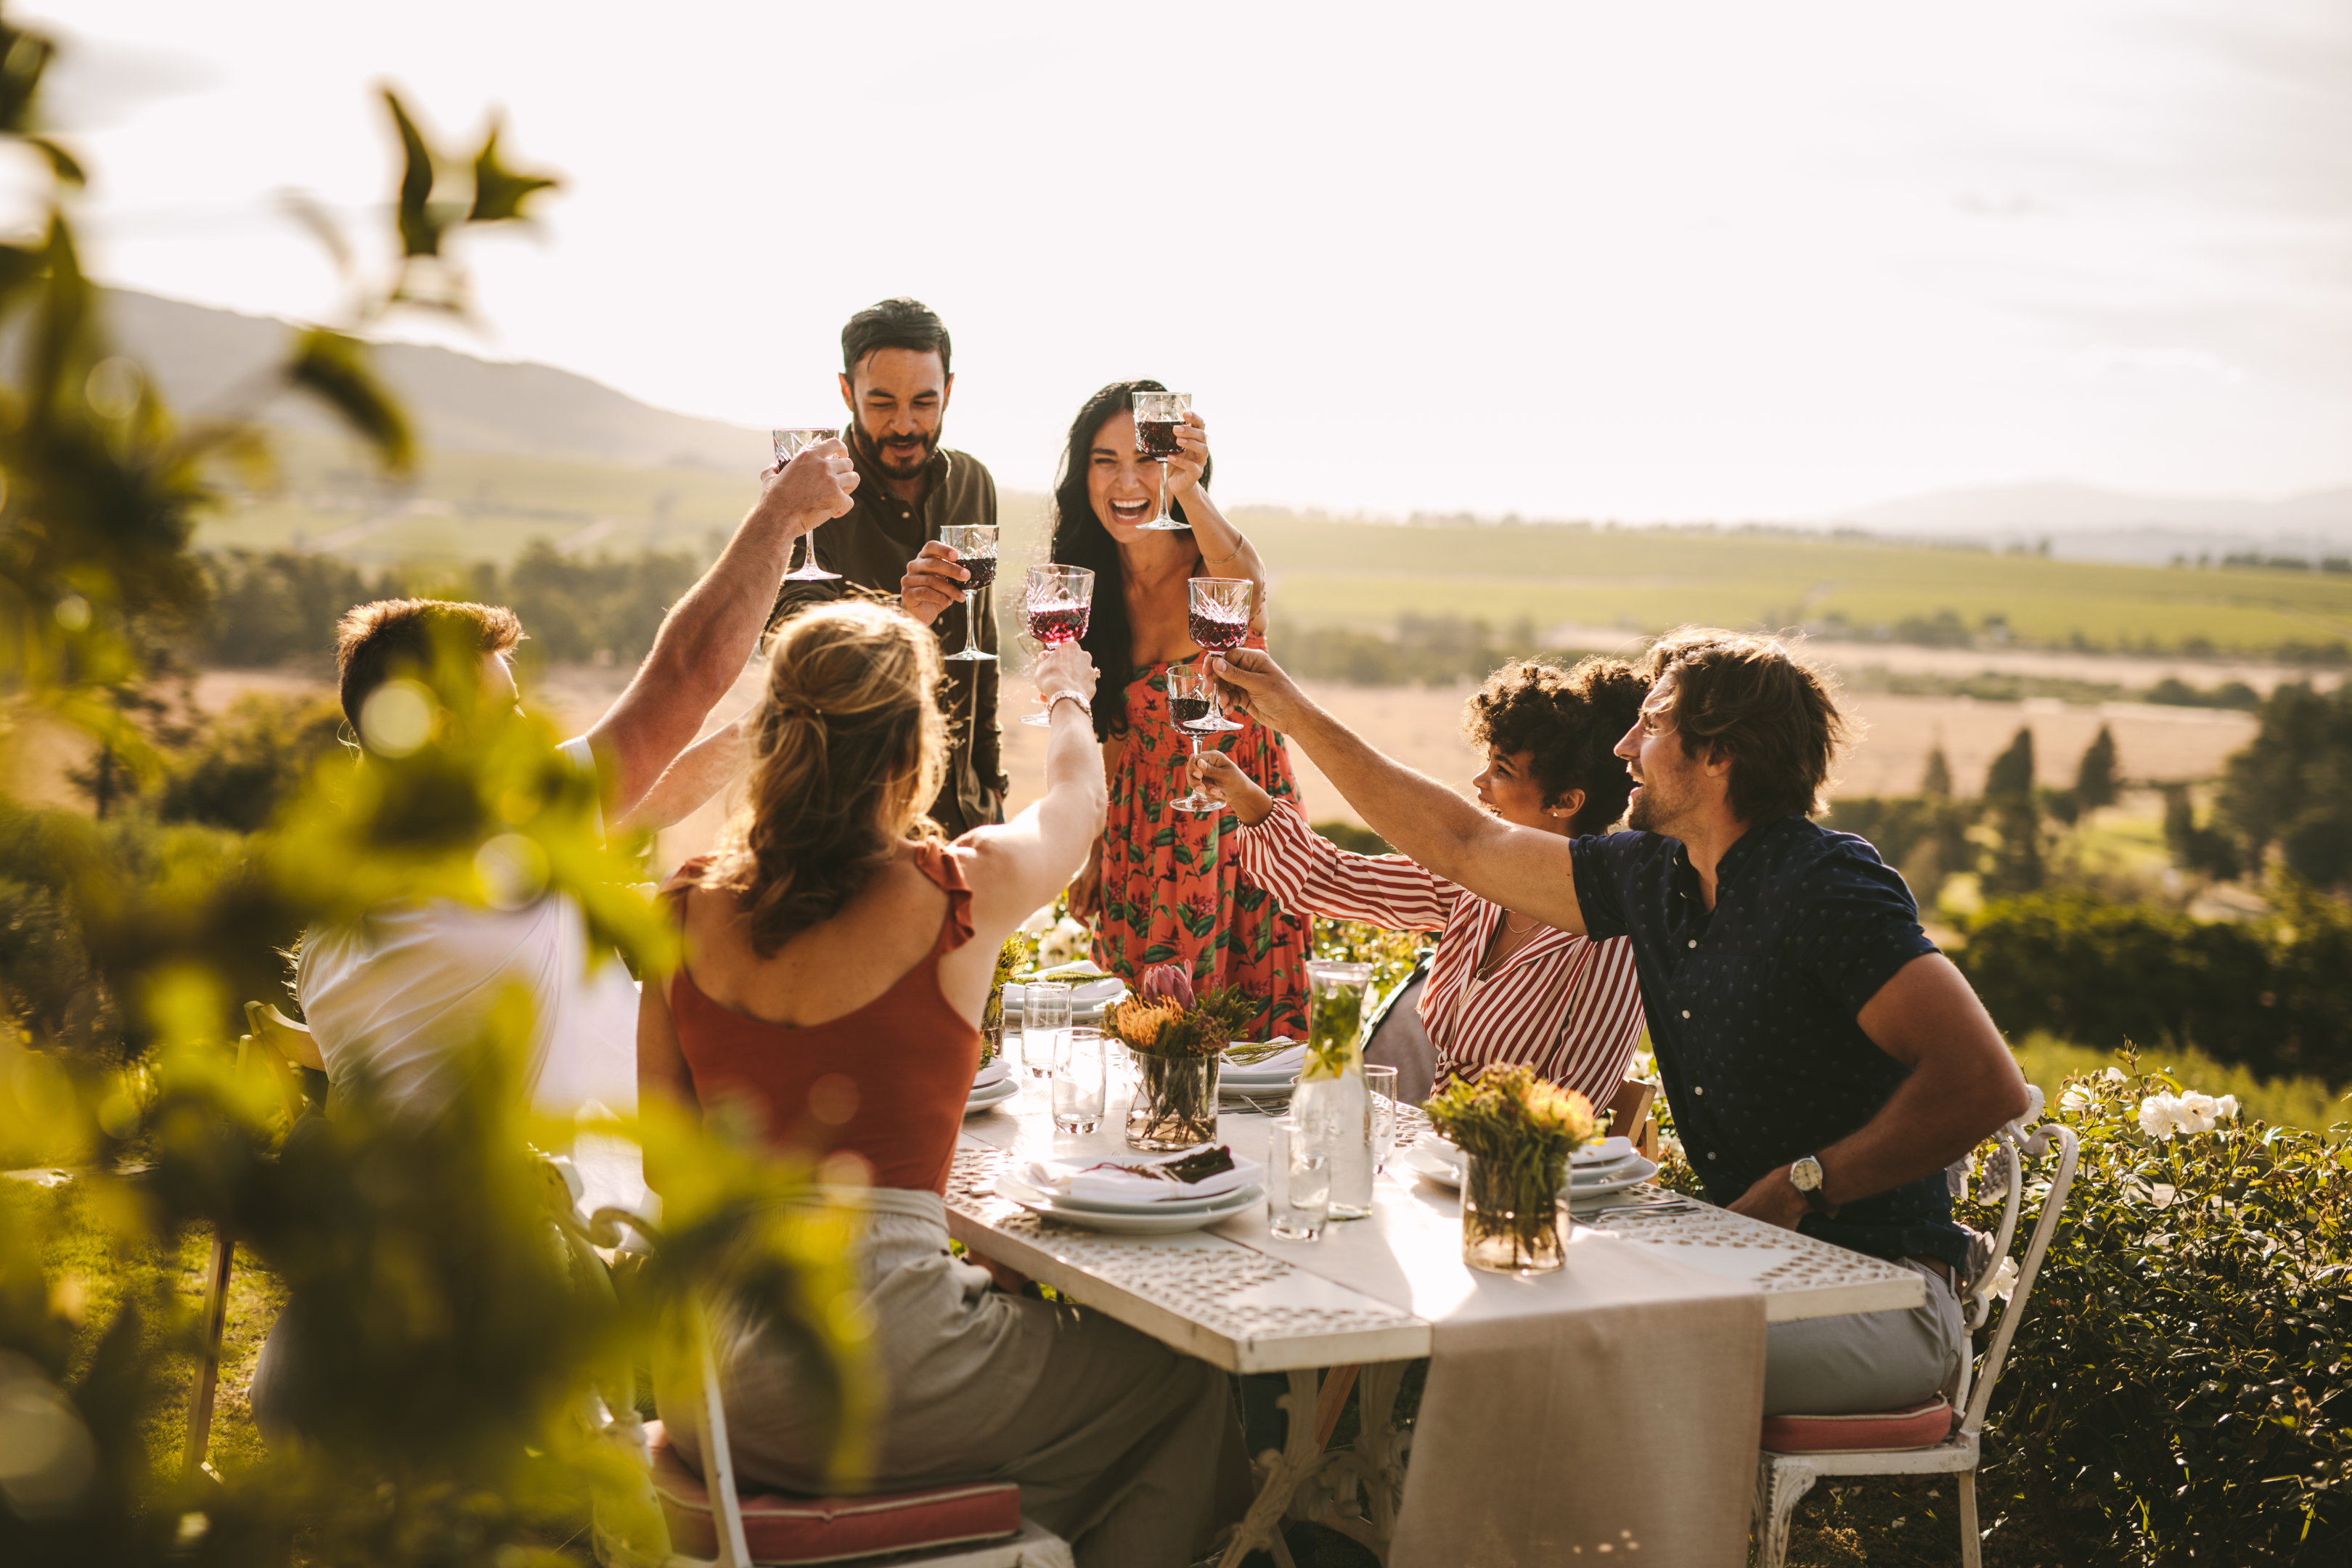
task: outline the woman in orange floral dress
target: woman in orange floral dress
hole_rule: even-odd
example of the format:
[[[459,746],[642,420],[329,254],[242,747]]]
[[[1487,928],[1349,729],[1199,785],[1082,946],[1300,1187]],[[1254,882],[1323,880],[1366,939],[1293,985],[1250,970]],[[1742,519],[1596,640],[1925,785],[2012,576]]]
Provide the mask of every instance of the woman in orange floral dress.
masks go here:
[[[1071,892],[1071,911],[1094,929],[1096,963],[1132,983],[1147,965],[1181,963],[1198,987],[1240,986],[1260,1005],[1248,1034],[1305,1036],[1308,925],[1263,889],[1241,883],[1232,845],[1237,826],[1230,812],[1196,815],[1170,808],[1169,800],[1187,794],[1188,741],[1173,728],[1166,690],[1169,668],[1204,656],[1189,633],[1189,579],[1199,576],[1246,578],[1255,584],[1250,646],[1264,647],[1265,571],[1253,547],[1220,513],[1205,489],[1210,468],[1204,422],[1193,413],[1177,431],[1181,453],[1166,464],[1171,514],[1190,525],[1183,531],[1143,528],[1158,508],[1160,467],[1137,456],[1132,408],[1135,392],[1162,390],[1156,381],[1116,383],[1090,397],[1074,423],[1055,495],[1054,561],[1096,572],[1092,617],[1083,645],[1107,677],[1094,701],[1095,732],[1103,744],[1110,802],[1105,833]],[[1243,718],[1241,730],[1202,739],[1226,752],[1275,798],[1297,795],[1281,736]]]

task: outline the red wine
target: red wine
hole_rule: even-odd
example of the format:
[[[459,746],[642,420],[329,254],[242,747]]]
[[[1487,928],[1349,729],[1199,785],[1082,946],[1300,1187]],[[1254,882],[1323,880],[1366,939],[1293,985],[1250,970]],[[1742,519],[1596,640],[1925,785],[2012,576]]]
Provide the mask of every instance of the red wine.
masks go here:
[[[1179,421],[1142,421],[1138,424],[1138,453],[1142,457],[1157,459],[1166,459],[1181,456],[1181,449],[1176,437]]]
[[[1205,697],[1179,697],[1169,699],[1171,716],[1179,728],[1188,728],[1200,723],[1206,719],[1211,705]]]
[[[1042,644],[1055,645],[1075,641],[1085,635],[1089,621],[1089,607],[1085,605],[1059,605],[1051,607],[1032,607],[1027,614],[1030,634]]]
[[[990,556],[959,556],[958,562],[970,574],[970,580],[963,585],[966,592],[976,592],[989,586],[996,579],[997,557]]]
[[[1202,648],[1223,650],[1239,647],[1247,634],[1246,619],[1230,619],[1194,608],[1189,615],[1189,630],[1192,640]]]

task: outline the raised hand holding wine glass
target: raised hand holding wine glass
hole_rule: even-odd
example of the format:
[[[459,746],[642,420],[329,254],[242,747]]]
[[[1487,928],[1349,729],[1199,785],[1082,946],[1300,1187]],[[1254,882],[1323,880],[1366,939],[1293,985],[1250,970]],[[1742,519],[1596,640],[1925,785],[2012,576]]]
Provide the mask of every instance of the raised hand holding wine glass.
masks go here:
[[[1086,635],[1090,620],[1095,574],[1090,569],[1049,563],[1030,568],[1024,603],[1029,633],[1047,652],[1076,642]],[[1024,715],[1022,721],[1040,728],[1051,723],[1050,709]],[[1050,701],[1054,690],[1044,684],[1048,662],[1042,657],[1038,668],[1041,698]]]
[[[950,661],[968,662],[995,659],[995,656],[979,649],[974,644],[972,627],[978,616],[984,613],[985,601],[979,596],[994,582],[997,568],[998,528],[992,525],[952,525],[942,528],[940,542],[952,552],[954,560],[967,574],[963,587],[967,610],[964,647],[945,658]]]
[[[1191,405],[1191,395],[1155,391],[1138,391],[1134,395],[1134,425],[1138,455],[1159,462],[1160,479],[1156,515],[1139,526],[1156,531],[1181,531],[1190,526],[1170,515],[1172,494],[1170,462],[1183,453],[1178,432],[1186,425]]]
[[[782,427],[772,431],[772,448],[779,469],[789,468],[803,453],[821,449],[827,441],[833,444],[835,452],[823,455],[828,459],[837,455],[843,466],[851,468],[853,485],[856,479],[845,447],[841,445],[838,432],[829,427]],[[807,537],[805,563],[785,574],[784,581],[837,580],[840,574],[822,568],[816,559],[814,531]]]

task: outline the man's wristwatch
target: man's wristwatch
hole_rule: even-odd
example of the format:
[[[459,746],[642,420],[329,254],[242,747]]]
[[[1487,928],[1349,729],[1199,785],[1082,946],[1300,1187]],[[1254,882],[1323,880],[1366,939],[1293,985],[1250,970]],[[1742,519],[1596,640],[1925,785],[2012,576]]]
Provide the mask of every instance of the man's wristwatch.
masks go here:
[[[1790,1168],[1790,1181],[1803,1197],[1813,1213],[1823,1217],[1832,1217],[1836,1209],[1826,1198],[1822,1190],[1825,1178],[1822,1168],[1817,1157],[1810,1155],[1795,1161]]]
[[[1066,699],[1072,700],[1091,717],[1091,707],[1089,699],[1082,692],[1075,689],[1066,689],[1055,692],[1046,699],[1045,710],[1049,715],[1056,704]]]

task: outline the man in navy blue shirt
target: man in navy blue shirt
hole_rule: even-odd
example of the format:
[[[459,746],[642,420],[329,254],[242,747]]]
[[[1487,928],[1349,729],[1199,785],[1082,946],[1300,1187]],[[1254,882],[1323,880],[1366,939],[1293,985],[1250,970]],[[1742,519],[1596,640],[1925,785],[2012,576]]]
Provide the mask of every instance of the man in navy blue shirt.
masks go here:
[[[1633,939],[1654,1047],[1684,1150],[1714,1201],[1735,1211],[1900,1263],[1927,1279],[1923,1308],[1774,1325],[1769,1335],[1765,1413],[1838,1414],[1899,1408],[1953,1387],[1966,1347],[1956,1294],[1969,1238],[1951,1219],[1944,1168],[2027,1107],[2026,1089],[2011,1053],[1965,979],[1922,932],[1909,889],[1864,840],[1812,823],[1845,724],[1825,686],[1773,638],[1687,629],[1660,641],[1647,659],[1652,688],[1638,721],[1616,748],[1635,782],[1624,833],[1568,839],[1514,826],[1379,752],[1307,700],[1265,653],[1243,650],[1224,656],[1224,680],[1254,714],[1294,738],[1373,829],[1422,866],[1484,897],[1574,933]]]

